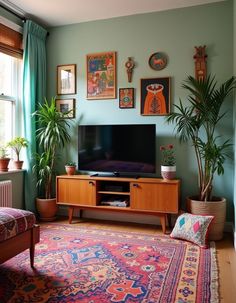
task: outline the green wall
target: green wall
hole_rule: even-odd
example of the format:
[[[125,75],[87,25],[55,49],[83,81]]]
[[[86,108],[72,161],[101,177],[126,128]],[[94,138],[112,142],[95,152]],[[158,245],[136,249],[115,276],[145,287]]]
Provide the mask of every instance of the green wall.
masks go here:
[[[195,193],[197,188],[196,166],[192,148],[185,144],[180,145],[173,132],[173,126],[167,125],[164,116],[140,116],[140,78],[147,78],[167,76],[171,76],[171,104],[177,103],[180,96],[184,99],[185,93],[181,88],[181,84],[188,74],[194,75],[194,46],[206,45],[208,57],[207,62],[208,72],[214,74],[220,83],[233,75],[233,24],[232,1],[225,1],[218,3],[175,10],[116,18],[106,20],[82,23],[73,25],[51,28],[47,46],[48,52],[48,97],[56,96],[56,66],[63,64],[77,64],[77,94],[73,96],[62,96],[66,98],[76,97],[76,117],[71,128],[72,141],[64,153],[59,170],[64,174],[63,163],[68,160],[77,160],[77,123],[85,124],[134,123],[155,123],[157,131],[157,165],[158,175],[160,175],[159,146],[166,143],[175,143],[177,156],[177,175],[182,181],[182,205],[184,206],[186,196]],[[86,54],[104,51],[117,51],[117,88],[124,87],[134,87],[136,94],[136,104],[134,109],[119,109],[118,100],[86,100]],[[215,194],[225,196],[228,201],[228,219],[232,220],[233,196],[233,189],[234,165],[233,161],[227,161],[225,168],[225,176],[215,178]],[[149,55],[158,51],[164,51],[170,59],[167,66],[163,71],[153,71],[148,64]],[[227,107],[229,113],[218,133],[233,138],[233,100],[229,100]],[[124,65],[128,57],[133,57],[136,63],[132,83],[128,83]]]

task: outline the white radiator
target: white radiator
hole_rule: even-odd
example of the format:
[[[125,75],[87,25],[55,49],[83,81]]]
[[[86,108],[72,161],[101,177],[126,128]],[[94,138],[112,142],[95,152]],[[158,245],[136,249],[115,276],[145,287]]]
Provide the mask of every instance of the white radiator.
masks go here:
[[[11,180],[8,180],[4,181],[0,181],[0,207],[12,207],[12,182]]]

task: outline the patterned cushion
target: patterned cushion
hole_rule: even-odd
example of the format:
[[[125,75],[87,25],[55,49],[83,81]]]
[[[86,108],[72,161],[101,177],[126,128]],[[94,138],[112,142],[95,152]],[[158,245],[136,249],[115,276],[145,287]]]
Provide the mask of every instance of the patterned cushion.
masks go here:
[[[206,246],[208,231],[210,224],[214,218],[213,216],[208,216],[196,215],[185,213],[181,215],[180,215],[177,220],[173,229],[170,235],[170,237],[175,238],[186,240],[194,243],[200,246],[201,247],[206,247]]]
[[[35,216],[32,212],[19,209],[3,207],[0,207],[0,242],[10,238],[31,228],[32,228],[36,221]]]

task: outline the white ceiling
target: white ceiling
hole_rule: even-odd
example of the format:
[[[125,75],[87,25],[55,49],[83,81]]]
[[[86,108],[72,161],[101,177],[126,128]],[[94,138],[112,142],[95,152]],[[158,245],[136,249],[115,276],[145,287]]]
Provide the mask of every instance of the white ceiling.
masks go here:
[[[0,0],[0,3],[12,7],[16,11],[26,16],[31,16],[42,23],[46,26],[57,26],[77,23],[89,21],[93,20],[106,19],[115,17],[132,15],[150,12],[159,11],[204,4],[223,1],[227,0]]]

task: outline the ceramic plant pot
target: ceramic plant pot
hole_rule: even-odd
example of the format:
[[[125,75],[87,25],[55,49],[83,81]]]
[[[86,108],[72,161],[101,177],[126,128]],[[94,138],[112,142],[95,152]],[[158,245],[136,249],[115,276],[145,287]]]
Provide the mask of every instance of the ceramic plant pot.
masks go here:
[[[66,165],[65,168],[67,175],[74,175],[76,171],[76,167],[74,166],[70,166]]]
[[[0,158],[0,171],[4,172],[8,171],[8,165],[10,161],[10,158]]]
[[[161,168],[161,175],[163,179],[170,180],[175,179],[176,173],[176,166],[166,166],[162,165]]]
[[[15,169],[22,169],[23,163],[25,161],[14,161],[13,164]]]
[[[51,199],[46,199],[36,198],[36,207],[39,214],[39,217],[40,221],[44,221],[49,222],[54,221],[56,218],[57,209],[58,209],[55,198]]]

